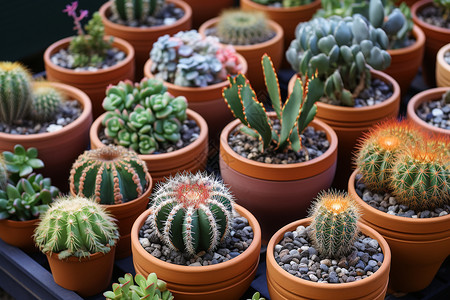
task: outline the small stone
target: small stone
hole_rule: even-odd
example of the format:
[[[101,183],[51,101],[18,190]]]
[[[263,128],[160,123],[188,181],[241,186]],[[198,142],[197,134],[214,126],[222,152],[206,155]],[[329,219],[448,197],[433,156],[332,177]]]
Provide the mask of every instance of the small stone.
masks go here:
[[[311,281],[316,282],[318,281],[318,279],[316,275],[312,274],[310,274],[309,277],[311,280]]]
[[[338,283],[339,281],[338,277],[336,272],[330,272],[328,282],[333,283]]]
[[[434,108],[432,111],[432,115],[435,117],[441,116],[445,113],[439,108]]]

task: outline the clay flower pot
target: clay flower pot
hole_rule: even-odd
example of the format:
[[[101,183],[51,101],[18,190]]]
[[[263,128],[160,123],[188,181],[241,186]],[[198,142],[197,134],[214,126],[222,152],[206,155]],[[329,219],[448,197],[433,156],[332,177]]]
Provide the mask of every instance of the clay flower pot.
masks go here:
[[[149,173],[146,177],[147,183],[147,188],[140,197],[130,201],[119,204],[109,205],[100,205],[117,220],[116,223],[118,225],[120,238],[116,246],[115,259],[121,259],[131,255],[131,230],[134,222],[140,214],[146,210],[152,190],[153,185],[152,178]],[[77,195],[71,187],[70,192],[73,196]]]
[[[439,50],[436,59],[436,83],[438,87],[449,87],[450,85],[450,64],[447,63],[444,59],[444,54],[450,51],[450,43],[448,43]]]
[[[450,131],[442,128],[436,127],[430,124],[418,117],[416,113],[417,108],[423,103],[426,102],[439,100],[446,91],[450,89],[450,86],[447,87],[433,88],[421,92],[412,97],[408,103],[407,108],[407,118],[429,133],[437,134],[441,134],[445,136],[450,137]]]
[[[450,39],[450,29],[438,27],[427,23],[418,18],[418,13],[424,8],[428,6],[433,5],[433,0],[422,0],[415,3],[411,8],[411,12],[414,23],[422,29],[426,37],[424,57],[422,65],[422,69],[425,81],[431,87],[435,86],[435,78],[436,56],[440,48],[446,44],[447,44]]]
[[[233,45],[236,51],[244,57],[248,65],[248,69],[253,71],[249,72],[246,77],[251,83],[253,89],[257,92],[261,90],[266,90],[264,78],[261,66],[261,58],[265,53],[274,59],[272,61],[276,71],[280,68],[283,57],[284,57],[283,48],[284,33],[282,27],[275,22],[268,19],[269,27],[275,32],[275,36],[269,40],[261,43],[250,45]],[[202,35],[206,35],[205,33],[208,29],[216,27],[220,19],[221,18],[217,17],[207,21],[200,26],[199,31]]]
[[[362,215],[361,222],[371,227],[381,234],[388,243],[392,253],[392,263],[389,278],[389,287],[395,291],[404,292],[412,292],[422,290],[430,284],[442,263],[450,253],[450,215],[440,217],[419,219],[395,216],[383,212],[372,207],[362,200],[357,194],[355,190],[355,180],[358,170],[354,170],[348,182],[348,191],[357,203],[361,210]]]
[[[172,35],[178,32],[191,29],[192,15],[192,9],[188,4],[180,0],[167,0],[168,3],[173,3],[177,7],[181,8],[185,13],[183,17],[170,25],[157,26],[144,28],[138,27],[131,27],[114,23],[110,21],[112,1],[108,1],[101,6],[99,10],[100,15],[105,28],[105,34],[120,38],[127,41],[134,48],[135,54],[135,64],[136,68],[134,77],[127,77],[133,82],[135,78],[138,82],[142,77],[142,67],[148,59],[150,50],[152,49],[153,43],[157,41],[158,37],[162,36],[166,34]],[[116,80],[116,82],[110,82],[114,84],[120,80]]]
[[[231,0],[214,0],[213,2],[209,2],[206,6],[204,0],[184,0],[192,8],[193,14],[192,20],[193,28],[197,28],[206,21],[219,15],[222,10],[228,8],[232,7],[235,1]]]
[[[311,222],[311,218],[307,218],[296,221],[285,226],[276,232],[270,240],[267,249],[266,261],[267,267],[267,284],[270,296],[272,300],[283,299],[293,300],[298,299],[338,299],[342,300],[349,299],[375,299],[379,300],[384,299],[387,289],[391,259],[391,253],[388,245],[386,241],[380,234],[370,227],[364,224],[358,223],[358,227],[362,233],[376,240],[379,244],[382,250],[384,256],[384,260],[380,268],[372,275],[364,279],[348,283],[335,283],[327,284],[305,280],[290,274],[279,266],[275,260],[274,255],[274,247],[283,239],[285,232],[291,231],[295,230],[298,226],[308,226]]]
[[[397,82],[391,76],[379,71],[371,70],[372,77],[380,79],[392,87],[393,91],[392,96],[381,103],[372,106],[362,107],[347,107],[318,102],[316,119],[321,120],[333,128],[337,135],[339,140],[338,149],[338,162],[337,167],[340,176],[336,176],[333,186],[340,188],[345,188],[352,171],[352,153],[359,137],[372,126],[384,119],[397,117],[400,105],[400,88]],[[289,82],[288,91],[291,92],[297,75],[294,75]]]
[[[59,130],[52,132],[26,135],[8,134],[0,132],[0,151],[12,151],[16,144],[21,144],[26,148],[33,147],[37,148],[39,157],[46,166],[38,171],[46,177],[50,177],[52,181],[52,185],[57,186],[61,191],[69,191],[68,181],[70,169],[73,162],[89,146],[89,128],[92,122],[92,104],[87,95],[79,89],[65,84],[52,82],[51,86],[59,90],[68,100],[72,99],[79,102],[83,109],[82,113],[76,120]]]
[[[107,290],[111,280],[114,263],[114,259],[115,247],[112,247],[109,253],[106,254],[98,252],[86,258],[80,258],[72,256],[66,259],[60,260],[58,257],[57,253],[50,254],[46,253],[47,258],[50,266],[51,272],[56,283],[65,288],[76,292],[83,297],[93,296],[103,291]]]
[[[204,87],[189,87],[179,86],[163,80],[164,84],[167,88],[168,92],[175,96],[185,96],[188,101],[188,107],[202,116],[207,122],[209,130],[209,137],[211,141],[217,143],[220,133],[224,126],[234,119],[234,117],[224,100],[222,96],[222,89],[230,84],[227,79],[222,82]],[[242,55],[236,53],[242,66],[240,73],[245,74],[247,73],[248,67],[246,60]],[[154,76],[150,71],[152,62],[149,58],[145,64],[144,69],[144,75],[148,78],[153,78]]]
[[[187,114],[188,118],[194,120],[200,128],[200,133],[198,138],[191,144],[181,149],[169,153],[138,155],[140,159],[146,162],[150,174],[153,180],[153,185],[158,182],[171,175],[175,175],[179,171],[189,171],[194,173],[199,170],[204,170],[206,164],[208,153],[208,127],[205,120],[197,113],[187,108]],[[98,134],[102,128],[101,123],[106,113],[95,120],[91,127],[89,134],[91,143],[91,148],[94,149],[104,146],[103,145],[99,138]]]
[[[391,49],[386,51],[391,55],[391,63],[389,67],[383,71],[385,73],[391,76],[396,80],[400,87],[403,95],[407,95],[406,94],[412,81],[416,75],[422,62],[424,52],[425,40],[425,35],[420,27],[414,25],[412,32],[415,42],[411,45],[407,47],[398,49]]]
[[[98,117],[103,112],[102,103],[105,96],[106,87],[110,84],[115,84],[122,80],[129,79],[134,81],[134,71],[135,67],[134,60],[135,53],[133,47],[126,41],[119,38],[115,38],[112,47],[116,48],[126,53],[126,58],[115,65],[108,68],[95,71],[77,71],[61,67],[55,64],[51,61],[51,56],[62,49],[68,49],[70,43],[73,37],[68,37],[51,44],[44,53],[44,61],[47,79],[50,81],[65,83],[80,89],[88,95],[92,102],[92,109],[94,118]],[[109,37],[105,37],[107,40]]]
[[[35,252],[39,251],[35,245],[34,241],[32,237],[39,221],[39,219],[30,220],[26,221],[19,221],[9,220],[0,220],[0,239],[9,244],[19,248],[28,253]]]
[[[306,216],[308,207],[319,191],[330,187],[334,177],[336,169],[337,150],[338,142],[335,132],[326,124],[317,120],[313,120],[310,125],[317,129],[325,131],[330,145],[329,149],[318,157],[306,162],[290,164],[270,164],[254,161],[243,157],[232,150],[228,143],[228,137],[233,129],[242,123],[237,119],[227,125],[223,130],[220,137],[220,155],[219,159],[221,176],[241,205],[251,211],[259,221],[261,226],[263,243],[267,243],[274,232],[289,222]],[[274,116],[274,112],[268,115]]]
[[[250,285],[255,275],[258,266],[261,243],[261,232],[257,219],[248,211],[239,205],[235,205],[235,210],[242,216],[248,220],[254,234],[253,240],[249,247],[240,255],[225,262],[213,265],[205,266],[183,266],[165,262],[153,256],[142,247],[139,241],[139,231],[151,212],[149,209],[138,217],[132,228],[132,243],[133,261],[136,273],[146,276],[152,272],[158,273],[158,278],[166,282],[168,288],[173,294],[175,299],[188,300],[202,300],[217,299],[219,300],[238,299],[243,295]]]

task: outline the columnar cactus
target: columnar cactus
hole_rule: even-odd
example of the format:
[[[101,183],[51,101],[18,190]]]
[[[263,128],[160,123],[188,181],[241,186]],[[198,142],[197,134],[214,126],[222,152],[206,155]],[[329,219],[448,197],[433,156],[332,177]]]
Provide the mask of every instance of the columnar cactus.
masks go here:
[[[148,170],[145,162],[141,160],[135,152],[126,149],[120,146],[105,146],[100,148],[86,151],[80,155],[73,165],[71,170],[69,179],[71,188],[74,192],[82,197],[92,197],[95,202],[103,204],[118,204],[134,200],[142,195],[146,189],[148,184],[146,178]]]
[[[38,248],[44,253],[57,253],[59,259],[64,259],[71,256],[80,257],[87,257],[97,252],[106,253],[110,252],[111,247],[115,246],[119,237],[118,228],[114,221],[115,221],[100,205],[86,198],[80,197],[71,197],[67,196],[61,198],[54,202],[44,215],[42,216],[41,221],[35,231],[34,236],[35,242]]]
[[[319,194],[311,209],[310,214],[312,219],[311,226],[312,229],[310,235],[314,245],[322,256],[327,257],[334,257],[338,258],[343,255],[348,255],[354,242],[358,235],[358,231],[357,222],[359,217],[359,213],[355,201],[347,193],[330,191]]]
[[[279,133],[272,129],[272,122],[266,113],[263,104],[259,102],[255,93],[250,84],[244,75],[240,74],[234,78],[229,77],[230,85],[223,89],[223,96],[230,109],[236,118],[240,119],[243,124],[249,128],[246,132],[260,137],[263,143],[263,149],[270,147],[282,151],[290,145],[294,151],[300,151],[301,147],[301,140],[300,135],[312,120],[316,113],[317,108],[314,103],[319,100],[323,93],[323,83],[317,78],[307,81],[304,87],[300,80],[296,81],[293,91],[289,96],[287,101],[282,105],[279,85],[277,76],[270,57],[265,54],[262,58],[263,71],[268,92],[274,109],[281,124],[281,129]]]
[[[33,89],[33,98],[32,105],[30,111],[31,118],[37,121],[49,121],[53,119],[60,108],[62,102],[64,98],[62,94],[57,90],[53,88],[45,83],[40,83]]]
[[[360,141],[358,147],[359,148],[355,158],[355,163],[363,177],[364,182],[369,189],[375,192],[385,192],[389,190],[389,185],[392,167],[395,162],[397,157],[405,147],[411,146],[425,138],[419,128],[412,123],[407,121],[389,120],[375,126],[367,133],[363,137]]]
[[[147,17],[156,15],[160,10],[165,3],[165,0],[112,0],[111,10],[114,15],[119,18],[125,21],[144,21]]]
[[[199,172],[195,174],[187,173],[179,174],[156,187],[153,195],[152,213],[149,217],[152,226],[161,240],[171,248],[194,255],[203,250],[214,250],[218,245],[229,233],[231,222],[234,201],[233,197],[221,181],[205,174]]]
[[[274,32],[269,26],[267,17],[263,12],[257,11],[247,11],[237,10],[227,10],[221,13],[219,21],[216,27],[216,31],[215,35],[219,38],[221,43],[237,45],[251,45],[265,42],[274,36]]]
[[[391,58],[385,50],[388,44],[388,38],[383,30],[374,28],[360,16],[356,15],[352,17],[343,18],[335,16],[328,19],[318,18],[299,24],[296,29],[296,39],[292,41],[290,46],[286,53],[286,57],[292,68],[303,76],[310,76],[316,72],[319,78],[325,82],[324,92],[331,104],[339,104],[349,106],[354,106],[354,99],[370,82],[370,70],[367,64],[378,70],[386,69],[390,64]]]
[[[27,69],[19,63],[15,62],[0,62],[0,121],[9,124],[16,120],[22,119],[27,114],[32,102],[31,75]]]

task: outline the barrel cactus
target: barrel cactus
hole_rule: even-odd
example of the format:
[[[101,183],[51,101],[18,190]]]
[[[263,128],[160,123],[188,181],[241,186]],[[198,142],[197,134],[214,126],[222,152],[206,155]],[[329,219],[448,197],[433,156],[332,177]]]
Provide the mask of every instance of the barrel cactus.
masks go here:
[[[334,191],[321,192],[312,206],[310,213],[312,219],[310,236],[314,245],[322,256],[327,257],[334,257],[338,258],[344,255],[348,255],[354,242],[358,236],[358,230],[357,223],[359,216],[359,212],[356,203],[347,193]]]
[[[111,247],[115,246],[119,237],[118,228],[114,221],[116,220],[108,214],[100,205],[86,198],[66,196],[56,200],[42,217],[38,226],[35,230],[34,237],[37,247],[44,253],[57,253],[59,259],[64,259],[71,256],[80,257],[88,257],[92,254],[99,252],[104,253],[110,252]]]
[[[317,72],[319,78],[325,82],[324,93],[330,103],[337,105],[354,106],[354,98],[365,88],[370,84],[370,69],[366,64],[378,70],[386,69],[390,64],[391,57],[385,50],[388,44],[388,38],[383,30],[374,28],[360,16],[356,16],[343,18],[336,16],[327,19],[319,18],[299,24],[296,29],[296,39],[292,41],[286,53],[286,57],[292,68],[303,76],[310,76]]]
[[[15,62],[0,62],[0,121],[9,124],[13,123],[16,120],[20,120],[27,114],[32,102],[32,98],[31,75],[25,67],[19,63]]]
[[[62,102],[64,98],[62,94],[56,89],[52,87],[46,83],[38,83],[35,87],[33,91],[33,99],[30,111],[31,118],[39,122],[44,121],[51,121],[55,116],[59,110]]]
[[[160,11],[162,7],[165,3],[165,0],[112,0],[111,11],[116,17],[121,19],[125,21],[138,21],[143,22],[148,16],[154,16]]]
[[[201,251],[214,250],[223,239],[229,234],[231,223],[234,200],[232,195],[222,182],[211,176],[199,172],[195,174],[188,173],[178,174],[156,187],[152,199],[152,213],[149,217],[152,227],[163,242],[171,248],[194,255]]]
[[[147,188],[148,183],[146,177],[149,173],[145,162],[141,160],[135,152],[120,146],[105,146],[100,148],[86,151],[78,157],[72,167],[69,180],[71,189],[77,194],[83,197],[92,197],[95,202],[103,204],[119,204],[133,200],[141,196]]]

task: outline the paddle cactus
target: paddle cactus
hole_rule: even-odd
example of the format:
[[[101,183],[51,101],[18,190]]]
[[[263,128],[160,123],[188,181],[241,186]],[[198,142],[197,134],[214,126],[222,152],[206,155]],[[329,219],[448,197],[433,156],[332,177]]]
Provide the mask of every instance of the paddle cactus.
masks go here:
[[[388,44],[388,39],[383,30],[374,28],[360,16],[343,18],[335,16],[328,19],[318,18],[298,25],[296,29],[296,39],[292,41],[290,46],[286,53],[286,57],[292,68],[303,76],[318,73],[318,77],[325,82],[324,93],[330,103],[337,105],[354,106],[354,99],[370,82],[370,70],[366,63],[376,69],[381,70],[386,68],[390,65],[391,57],[385,50]]]
[[[33,89],[33,99],[30,111],[31,118],[39,122],[52,120],[61,107],[61,104],[64,99],[63,95],[57,90],[45,83],[40,83]]]
[[[88,257],[92,254],[99,252],[104,253],[110,252],[111,247],[115,246],[119,237],[118,228],[114,221],[115,221],[100,205],[86,198],[66,196],[56,200],[42,217],[41,221],[35,231],[34,236],[35,242],[37,246],[43,253],[58,254],[58,259],[64,259],[71,256],[80,257]]]
[[[322,256],[339,258],[343,255],[348,255],[354,242],[358,235],[358,231],[357,222],[359,217],[359,213],[355,201],[347,193],[332,191],[320,193],[312,206],[310,213],[312,219],[311,226],[312,229],[310,235],[314,245]]]
[[[83,197],[92,197],[97,203],[110,205],[113,204],[119,204],[136,199],[142,195],[147,188],[148,183],[146,177],[149,173],[145,162],[141,160],[135,152],[126,149],[120,146],[105,146],[100,148],[86,151],[78,157],[72,167],[69,180],[71,189],[77,194]]]
[[[121,19],[125,21],[137,21],[141,22],[145,20],[148,16],[154,16],[160,11],[162,7],[165,3],[165,0],[113,0],[111,7],[111,11],[116,17]]]
[[[312,120],[316,113],[317,108],[314,103],[319,100],[323,92],[323,84],[319,79],[315,78],[306,81],[305,86],[297,79],[293,91],[289,96],[287,101],[282,105],[278,79],[271,60],[269,56],[265,55],[262,58],[262,63],[266,86],[274,109],[281,125],[281,131],[278,133],[272,129],[272,122],[266,113],[263,104],[258,100],[256,95],[250,84],[244,75],[240,74],[234,78],[229,77],[230,85],[223,89],[223,96],[234,116],[240,120],[243,125],[247,126],[250,130],[246,130],[247,133],[260,137],[262,141],[262,149],[272,147],[281,151],[289,146],[295,151],[300,151],[301,147],[301,139],[300,135]]]
[[[15,62],[0,62],[0,121],[9,124],[13,123],[16,120],[20,120],[27,114],[32,102],[31,75],[27,69],[19,63]]]
[[[230,231],[234,198],[222,182],[211,176],[199,172],[194,175],[190,173],[177,174],[155,188],[152,201],[152,213],[149,217],[152,226],[161,240],[169,247],[193,255],[201,251],[214,250]]]

